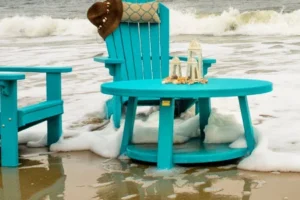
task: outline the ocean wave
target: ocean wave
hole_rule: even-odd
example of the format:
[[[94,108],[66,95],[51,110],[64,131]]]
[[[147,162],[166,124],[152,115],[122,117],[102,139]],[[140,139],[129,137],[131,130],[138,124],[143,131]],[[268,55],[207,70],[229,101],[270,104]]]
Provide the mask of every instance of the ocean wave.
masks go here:
[[[300,10],[288,13],[278,12],[270,10],[246,11],[241,13],[238,9],[230,8],[228,10],[224,11],[220,14],[207,14],[197,15],[189,13],[185,13],[175,10],[171,10],[171,35],[189,34],[210,35],[295,35],[300,35]],[[97,29],[86,19],[56,19],[49,16],[39,16],[33,17],[16,16],[7,18],[0,19],[0,36],[9,37],[34,37],[57,36],[73,35],[74,36],[93,36],[97,33]]]
[[[0,36],[11,37],[34,37],[57,36],[63,36],[67,35],[80,36],[88,36],[97,34],[97,29],[86,19],[58,19],[47,16],[25,17],[27,16],[13,16],[15,17],[5,18],[0,20]]]
[[[300,9],[290,13],[277,12],[272,10],[264,10],[250,11],[240,12],[238,9],[230,8],[228,10],[224,11],[220,14],[200,15],[196,16],[193,14],[183,14],[178,11],[171,11],[171,18],[172,16],[171,25],[172,33],[173,35],[186,34],[216,35],[286,35],[300,35]]]

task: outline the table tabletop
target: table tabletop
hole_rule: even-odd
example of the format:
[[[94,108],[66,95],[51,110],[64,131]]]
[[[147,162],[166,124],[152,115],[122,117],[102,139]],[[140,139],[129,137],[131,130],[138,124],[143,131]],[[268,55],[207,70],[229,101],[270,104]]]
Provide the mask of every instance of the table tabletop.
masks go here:
[[[105,94],[118,95],[116,96],[147,97],[174,98],[197,98],[220,97],[244,96],[260,94],[265,93],[272,91],[272,83],[268,81],[263,80],[251,79],[229,78],[208,78],[208,83],[206,84],[196,83],[191,85],[185,84],[178,84],[178,85],[169,83],[165,84],[162,83],[162,79],[149,79],[141,80],[119,81],[101,84],[101,92]]]

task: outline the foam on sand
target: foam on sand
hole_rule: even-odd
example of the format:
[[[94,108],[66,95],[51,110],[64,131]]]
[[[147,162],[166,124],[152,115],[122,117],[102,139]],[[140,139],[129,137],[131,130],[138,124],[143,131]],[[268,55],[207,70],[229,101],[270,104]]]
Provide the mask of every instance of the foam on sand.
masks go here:
[[[115,129],[111,121],[103,130],[90,131],[87,127],[75,130],[65,128],[64,133],[68,138],[62,139],[58,142],[50,146],[50,150],[55,152],[66,151],[74,151],[89,150],[101,156],[109,158],[113,158],[118,157],[121,143],[124,120],[122,120],[120,129]],[[237,166],[240,169],[260,171],[267,171],[300,172],[300,156],[295,153],[283,152],[276,152],[268,148],[268,138],[264,136],[259,131],[255,131],[258,145],[250,156],[243,159]],[[231,142],[234,144],[242,140],[242,145],[236,145],[239,147],[245,147],[245,141],[244,136],[241,130],[241,124],[235,121],[235,117],[231,115],[220,114],[216,109],[213,109],[206,131],[207,143],[216,143]],[[158,115],[158,110],[151,113],[146,121],[141,120],[137,120],[134,131],[133,140],[136,143],[157,143],[158,125],[157,119]],[[198,116],[194,116],[184,120],[180,118],[175,120],[174,139],[173,143],[182,143],[195,136],[199,136],[199,123]],[[35,146],[34,143],[38,147],[46,144],[45,136],[39,132],[35,132],[31,130],[20,134],[20,143],[28,142],[29,146]],[[153,169],[148,169],[150,175],[161,175],[166,176],[176,174],[176,170],[163,172],[163,171],[158,172]],[[226,136],[224,136],[223,130],[226,130]],[[41,124],[42,127],[45,131],[45,125]],[[86,114],[85,117],[91,116],[90,114]],[[149,112],[146,108],[145,112]]]
[[[262,134],[259,134],[259,138],[257,147],[254,150],[250,156],[244,159],[238,164],[238,168],[247,170],[260,171],[272,171],[293,172],[300,172],[300,156],[298,153],[278,152],[273,151],[268,148],[268,138],[263,136]]]

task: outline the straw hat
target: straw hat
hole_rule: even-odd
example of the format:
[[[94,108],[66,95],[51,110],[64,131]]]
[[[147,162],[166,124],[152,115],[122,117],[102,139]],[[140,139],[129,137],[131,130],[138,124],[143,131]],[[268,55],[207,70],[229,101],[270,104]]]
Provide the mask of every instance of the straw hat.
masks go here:
[[[103,39],[104,39],[115,30],[118,26],[121,20],[123,12],[123,5],[121,0],[107,0],[103,2],[97,2],[92,5],[88,10],[87,13],[87,17],[91,23],[95,25],[98,29],[98,32]]]

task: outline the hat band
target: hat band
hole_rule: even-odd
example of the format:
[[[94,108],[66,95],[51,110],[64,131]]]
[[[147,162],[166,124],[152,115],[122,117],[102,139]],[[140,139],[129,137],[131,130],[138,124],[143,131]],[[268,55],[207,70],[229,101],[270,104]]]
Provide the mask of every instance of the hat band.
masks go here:
[[[101,23],[98,27],[98,31],[99,30],[102,28],[103,24],[107,21],[107,17],[104,17],[102,21],[103,23],[102,25]],[[107,0],[106,4],[107,6],[107,15],[109,12],[109,8],[111,3]]]

